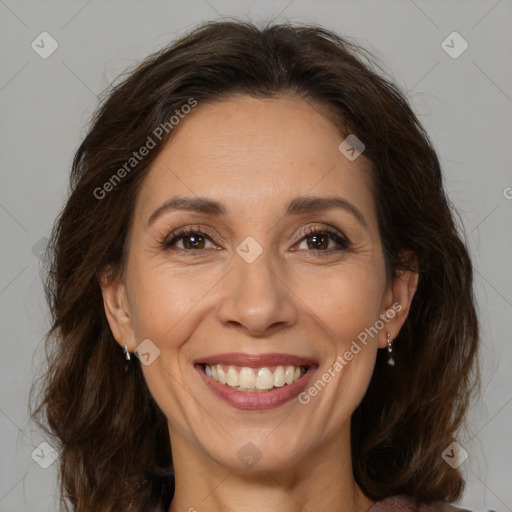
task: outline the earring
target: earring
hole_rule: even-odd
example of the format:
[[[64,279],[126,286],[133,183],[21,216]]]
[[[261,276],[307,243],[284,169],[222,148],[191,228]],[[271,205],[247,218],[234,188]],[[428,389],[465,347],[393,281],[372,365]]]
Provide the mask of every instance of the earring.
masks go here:
[[[129,352],[127,344],[125,344],[124,351],[124,353],[125,359],[129,361],[131,359],[130,352]]]
[[[395,365],[395,361],[392,355],[392,345],[393,341],[390,339],[390,335],[391,334],[387,333],[387,340],[388,358],[387,363],[389,366],[393,366]]]

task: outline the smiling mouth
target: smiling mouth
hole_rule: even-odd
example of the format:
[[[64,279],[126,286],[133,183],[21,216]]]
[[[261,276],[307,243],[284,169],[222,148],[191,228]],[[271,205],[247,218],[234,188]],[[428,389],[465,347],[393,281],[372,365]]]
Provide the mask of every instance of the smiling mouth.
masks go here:
[[[280,407],[294,400],[307,386],[312,377],[319,367],[318,362],[312,358],[289,354],[275,353],[259,354],[237,353],[224,353],[204,357],[193,362],[196,370],[211,393],[234,408],[247,411],[264,411]]]
[[[212,364],[209,363],[201,365],[206,376],[217,382],[242,393],[257,392],[267,392],[290,385],[299,380],[306,374],[310,366],[304,366],[282,365],[269,367],[265,366],[257,368],[242,366],[219,364]]]

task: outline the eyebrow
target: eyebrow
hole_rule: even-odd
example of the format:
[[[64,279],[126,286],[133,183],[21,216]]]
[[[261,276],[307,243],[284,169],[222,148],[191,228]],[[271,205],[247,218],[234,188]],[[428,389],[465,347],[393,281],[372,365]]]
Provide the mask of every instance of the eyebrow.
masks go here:
[[[170,211],[179,210],[190,211],[218,216],[225,216],[227,212],[223,205],[220,203],[210,199],[202,197],[173,197],[165,202],[152,213],[148,220],[147,225],[148,226],[154,222],[158,217]]]
[[[317,213],[337,208],[345,211],[349,213],[364,227],[368,230],[368,225],[360,210],[354,205],[344,198],[336,196],[323,197],[309,196],[300,196],[293,199],[287,206],[286,211],[286,215],[299,215],[309,213]],[[218,216],[227,216],[227,209],[220,203],[214,200],[203,197],[173,197],[165,202],[152,213],[147,222],[147,226],[153,223],[157,218],[170,211],[178,210],[195,212]]]
[[[357,207],[347,200],[341,197],[335,196],[324,197],[306,196],[300,196],[293,199],[288,205],[286,213],[289,215],[298,215],[306,213],[317,213],[336,208],[341,209],[349,213],[364,227],[368,230],[368,225],[362,213]]]

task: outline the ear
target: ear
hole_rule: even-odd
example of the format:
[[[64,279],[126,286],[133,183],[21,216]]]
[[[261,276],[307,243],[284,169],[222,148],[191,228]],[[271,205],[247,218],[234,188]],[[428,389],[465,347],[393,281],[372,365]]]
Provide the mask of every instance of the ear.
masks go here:
[[[419,276],[417,257],[412,251],[403,252],[401,257],[407,267],[407,270],[401,270],[395,278],[389,283],[384,302],[381,317],[385,322],[385,327],[379,332],[378,341],[378,347],[383,348],[387,347],[387,333],[391,340],[395,339],[406,320],[410,310],[411,303],[417,288]]]
[[[99,274],[99,279],[103,297],[104,307],[107,319],[114,337],[123,349],[127,344],[129,352],[133,352],[136,346],[131,312],[127,296],[125,283],[121,277],[112,278],[112,273],[110,269],[106,269]]]

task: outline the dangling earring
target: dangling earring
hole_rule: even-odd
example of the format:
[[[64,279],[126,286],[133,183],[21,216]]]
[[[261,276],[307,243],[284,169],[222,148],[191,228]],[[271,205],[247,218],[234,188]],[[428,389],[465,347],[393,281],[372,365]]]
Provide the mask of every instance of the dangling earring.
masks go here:
[[[129,361],[131,359],[130,352],[129,352],[127,344],[125,344],[124,351],[124,353],[125,359]]]
[[[392,355],[392,340],[390,339],[390,335],[391,334],[387,333],[387,343],[388,355],[387,364],[391,366],[393,366],[395,365],[395,361]]]

